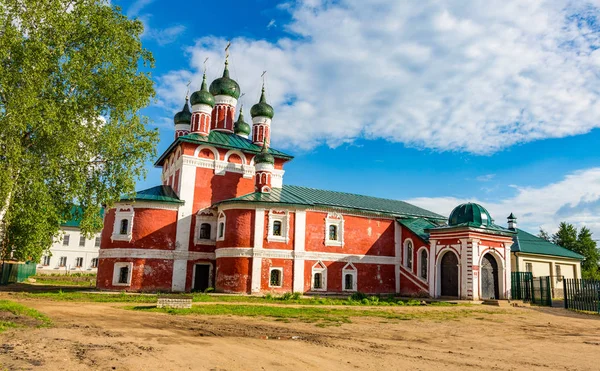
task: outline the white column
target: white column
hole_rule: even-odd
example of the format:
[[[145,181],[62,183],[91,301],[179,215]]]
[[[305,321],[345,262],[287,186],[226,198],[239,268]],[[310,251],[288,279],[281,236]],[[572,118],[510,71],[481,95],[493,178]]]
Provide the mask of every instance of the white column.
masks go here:
[[[469,299],[468,291],[469,289],[469,280],[470,262],[466,259],[468,258],[467,254],[468,246],[467,248],[468,239],[461,239],[460,250],[459,272],[461,280],[460,281],[460,288],[459,297],[464,300]]]
[[[293,280],[293,291],[295,292],[304,293],[304,282],[305,262],[304,258],[306,231],[306,210],[295,210],[295,224],[294,247]]]
[[[480,241],[476,239],[471,239],[471,255],[472,257],[471,261],[471,265],[468,270],[470,275],[472,279],[472,283],[471,287],[472,291],[472,300],[480,300],[479,296],[479,292],[480,280],[481,273],[479,265],[481,258],[480,254],[481,248],[479,244]],[[474,269],[475,265],[479,268]]]
[[[395,292],[400,294],[401,283],[400,266],[401,262],[402,250],[402,229],[400,224],[396,221],[394,222],[395,234]]]
[[[431,297],[437,297],[436,292],[436,283],[438,282],[436,262],[437,246],[437,240],[431,238],[430,242],[429,263],[428,284],[429,282],[429,293]]]
[[[189,249],[190,234],[192,213],[196,174],[196,167],[192,165],[186,164],[184,160],[182,163],[180,183],[180,192],[179,197],[185,203],[179,207],[177,221],[176,242],[175,251],[182,251],[187,252]],[[187,259],[178,259],[173,261],[172,291],[185,291],[187,268]]]
[[[263,248],[264,233],[265,227],[265,209],[257,208],[255,211],[254,240],[252,264],[251,289],[251,293],[257,293],[261,291],[262,258],[260,253]]]
[[[503,244],[505,248],[504,255],[504,261],[505,265],[504,270],[504,282],[505,282],[503,299],[512,299],[512,294],[511,290],[512,286],[512,277],[511,272],[512,274],[511,248],[512,242]]]

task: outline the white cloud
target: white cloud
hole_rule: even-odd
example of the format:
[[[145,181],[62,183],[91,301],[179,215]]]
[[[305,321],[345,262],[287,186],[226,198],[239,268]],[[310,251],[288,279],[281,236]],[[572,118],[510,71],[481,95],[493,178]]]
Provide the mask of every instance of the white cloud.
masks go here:
[[[142,22],[144,29],[141,37],[145,39],[153,39],[158,45],[163,46],[171,43],[177,40],[177,39],[187,28],[183,25],[176,25],[169,27],[160,29],[151,27],[150,22],[152,15],[148,13],[142,13],[143,9],[155,0],[136,0],[127,10],[127,17],[135,17]]]
[[[495,174],[486,174],[484,175],[483,175],[476,177],[476,180],[482,182],[488,182],[492,180],[495,176]]]
[[[269,23],[268,23],[266,28],[269,29],[273,28],[271,27],[276,27],[276,21],[273,19],[271,19]]]
[[[600,238],[600,168],[592,168],[574,172],[565,176],[563,180],[541,187],[533,187],[513,186],[517,193],[512,197],[494,202],[486,202],[473,199],[469,200],[451,197],[416,198],[405,201],[435,212],[445,216],[449,215],[453,208],[462,203],[470,201],[480,203],[489,211],[497,224],[506,226],[506,217],[512,212],[517,216],[520,227],[536,234],[540,227],[554,233],[560,221],[565,221],[580,227],[586,225],[594,232],[596,238]]]
[[[133,17],[139,15],[142,9],[154,1],[155,0],[137,0],[132,3],[127,10],[127,16],[129,17]]]
[[[250,103],[259,95],[261,71],[268,70],[268,95],[276,110],[273,126],[273,139],[278,146],[309,148],[322,143],[334,146],[362,137],[370,139],[382,138],[416,147],[487,154],[518,143],[585,133],[600,125],[600,78],[597,72],[600,56],[591,46],[600,44],[597,30],[575,16],[578,12],[589,19],[600,15],[598,8],[564,0],[542,0],[438,1],[354,0],[285,2],[277,8],[291,12],[291,22],[282,26],[291,36],[271,42],[240,37],[232,40],[232,76],[236,78]],[[201,74],[201,56],[211,56],[213,78],[221,71],[225,38],[208,37],[200,39],[190,48],[191,64],[196,82]],[[178,86],[162,86],[161,91],[180,90],[158,98],[175,109],[186,90]]]

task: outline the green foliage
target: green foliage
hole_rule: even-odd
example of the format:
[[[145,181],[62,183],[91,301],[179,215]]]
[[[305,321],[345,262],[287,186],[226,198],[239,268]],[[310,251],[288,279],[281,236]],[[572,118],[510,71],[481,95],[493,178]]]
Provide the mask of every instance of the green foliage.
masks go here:
[[[551,238],[550,234],[546,231],[544,229],[540,228],[540,230],[538,234],[538,237],[543,239],[549,242],[551,242]]]
[[[144,163],[154,155],[158,132],[146,129],[147,119],[138,113],[140,109],[147,106],[154,95],[153,83],[148,70],[154,65],[151,53],[143,48],[140,39],[143,28],[141,21],[129,19],[105,0],[0,0],[0,126],[0,227],[4,232],[0,247],[0,257],[12,254],[15,259],[36,261],[59,235],[60,224],[71,218],[72,203],[80,204],[81,229],[89,236],[102,228],[101,205],[111,206],[121,194],[133,192],[136,179],[145,175]]]
[[[582,227],[578,232],[576,227],[571,224],[564,222],[560,222],[559,229],[552,237],[552,242],[582,255],[586,258],[582,263],[582,278],[587,279],[600,279],[600,272],[598,268],[598,265],[600,261],[600,253],[597,248],[597,245],[592,236],[592,232],[586,227]]]

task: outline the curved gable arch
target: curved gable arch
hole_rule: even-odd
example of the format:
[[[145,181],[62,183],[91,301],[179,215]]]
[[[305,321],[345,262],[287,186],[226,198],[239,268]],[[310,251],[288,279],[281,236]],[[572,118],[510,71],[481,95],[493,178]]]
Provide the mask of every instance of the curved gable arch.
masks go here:
[[[211,146],[205,145],[200,145],[195,149],[194,156],[195,157],[199,157],[201,151],[206,150],[211,151],[214,157],[213,159],[215,160],[219,160],[219,153],[216,148]]]
[[[226,153],[224,157],[224,161],[229,162],[231,162],[229,160],[230,156],[235,154],[236,155],[240,157],[241,161],[242,164],[245,165],[247,164],[247,160],[245,155],[240,151],[239,150],[231,149]]]

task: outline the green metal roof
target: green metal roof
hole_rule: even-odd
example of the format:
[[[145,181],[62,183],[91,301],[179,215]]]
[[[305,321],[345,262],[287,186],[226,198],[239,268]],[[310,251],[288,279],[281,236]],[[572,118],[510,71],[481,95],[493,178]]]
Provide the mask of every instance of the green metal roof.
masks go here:
[[[465,222],[454,225],[447,225],[439,226],[432,228],[427,229],[430,230],[434,230],[438,231],[443,230],[453,230],[465,228],[472,228],[486,233],[497,234],[506,236],[510,236],[516,233],[511,230],[498,225],[493,223],[489,225],[481,225],[476,222]]]
[[[404,226],[421,238],[421,239],[425,241],[429,241],[429,234],[426,230],[437,227],[439,225],[428,219],[422,218],[400,218],[396,220]]]
[[[253,144],[251,140],[239,136],[233,133],[229,133],[211,130],[209,136],[205,137],[194,133],[178,137],[159,158],[154,165],[157,166],[162,166],[163,161],[176,145],[182,142],[197,144],[213,145],[217,147],[234,149],[238,149],[242,151],[256,154],[260,153],[262,147]],[[269,147],[269,151],[274,157],[289,160],[293,158],[293,156]]]
[[[520,229],[517,229],[517,233],[513,238],[514,243],[511,247],[511,252],[518,252],[530,254],[534,254],[554,256],[573,259],[583,260],[584,256],[570,250],[547,241]]]
[[[61,227],[68,227],[79,228],[82,219],[83,213],[83,209],[79,206],[72,206],[70,213],[69,218],[66,222],[61,224]],[[104,209],[102,208],[100,212],[100,213],[101,218],[104,214]]]
[[[305,187],[288,185],[284,185],[283,188],[273,188],[270,193],[264,193],[256,192],[239,197],[222,201],[219,203],[244,202],[255,202],[296,205],[329,207],[358,210],[386,214],[393,216],[409,216],[422,217],[445,221],[445,217],[402,201],[360,195],[326,190],[321,190]]]
[[[492,219],[488,211],[481,205],[474,203],[466,203],[458,206],[452,211],[448,219],[448,225],[453,226],[463,225],[467,224],[473,227],[479,227],[481,226],[488,227],[492,225]]]
[[[145,201],[156,202],[169,203],[182,204],[185,202],[180,199],[170,186],[160,185],[144,190],[136,192],[135,196],[130,196],[126,195],[121,197],[121,201]]]

